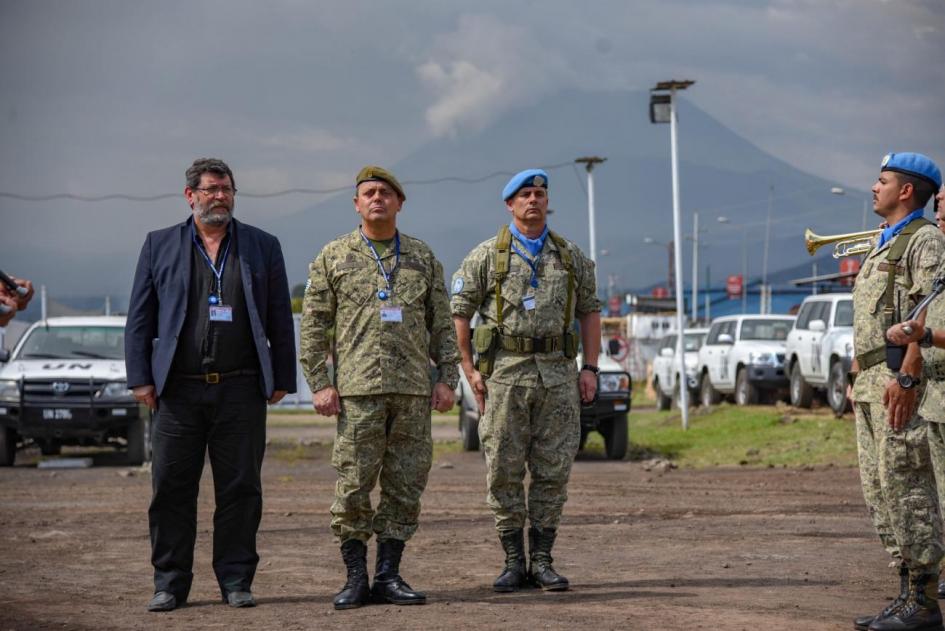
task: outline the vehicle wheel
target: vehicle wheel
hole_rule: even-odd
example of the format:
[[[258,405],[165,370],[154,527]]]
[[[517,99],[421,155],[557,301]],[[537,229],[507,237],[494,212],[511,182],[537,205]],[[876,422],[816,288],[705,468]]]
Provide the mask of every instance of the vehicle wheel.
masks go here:
[[[626,455],[628,444],[628,423],[626,415],[622,415],[601,421],[600,427],[600,431],[604,439],[606,457],[611,460],[623,460]]]
[[[11,428],[0,427],[0,466],[14,466],[16,451],[16,434]]]
[[[672,404],[672,397],[664,394],[659,381],[654,381],[654,390],[656,391],[657,399],[657,408],[661,411],[669,410]]]
[[[716,405],[721,402],[721,395],[712,385],[708,375],[707,374],[702,377],[700,385],[700,402],[703,407],[709,407],[713,405]]]
[[[150,443],[149,428],[150,424],[147,419],[142,418],[138,418],[131,421],[128,426],[126,438],[127,442],[127,461],[129,465],[138,466],[150,459]]]
[[[463,449],[466,451],[477,451],[480,447],[478,432],[478,419],[473,416],[465,407],[462,401],[460,401],[459,408],[459,424],[462,440]]]
[[[811,408],[814,393],[813,389],[806,381],[800,372],[799,361],[793,364],[790,376],[790,386],[789,390],[790,396],[790,402],[792,406],[802,408]]]
[[[831,366],[827,387],[827,400],[836,417],[840,417],[850,409],[850,403],[847,397],[847,375],[843,369],[843,365],[841,361],[835,361]]]
[[[50,440],[51,441],[43,441],[40,445],[41,454],[46,456],[60,455],[62,447],[58,442]]]
[[[748,378],[747,369],[742,367],[738,372],[736,379],[735,398],[736,404],[741,406],[758,404],[759,394],[757,387],[752,384]]]

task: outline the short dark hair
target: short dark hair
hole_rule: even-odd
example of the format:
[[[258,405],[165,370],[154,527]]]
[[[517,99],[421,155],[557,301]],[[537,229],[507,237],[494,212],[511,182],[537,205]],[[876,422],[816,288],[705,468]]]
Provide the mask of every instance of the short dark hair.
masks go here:
[[[904,173],[896,171],[891,171],[895,176],[900,185],[911,184],[913,188],[913,198],[916,204],[915,209],[924,208],[932,196],[937,192],[932,184],[928,181],[924,179]]]
[[[198,158],[193,163],[185,172],[186,185],[192,189],[196,189],[200,184],[201,176],[205,173],[212,173],[220,177],[229,176],[233,187],[236,187],[235,179],[229,166],[222,160],[215,158]]]

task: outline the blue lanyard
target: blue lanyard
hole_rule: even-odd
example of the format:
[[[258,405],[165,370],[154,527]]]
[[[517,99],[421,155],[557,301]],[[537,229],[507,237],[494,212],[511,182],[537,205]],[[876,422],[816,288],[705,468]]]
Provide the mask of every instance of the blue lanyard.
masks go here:
[[[370,249],[386,284],[387,290],[378,290],[377,295],[380,300],[387,300],[392,292],[391,275],[399,265],[400,253],[400,244],[399,231],[395,231],[395,262],[389,273],[384,266],[382,260],[372,242],[367,238],[359,226],[359,234]]]
[[[531,269],[531,275],[529,283],[531,287],[536,288],[538,287],[538,278],[537,280],[538,267],[541,258],[541,254],[540,252],[534,260],[530,259],[526,254],[519,249],[513,239],[511,246],[514,252],[520,256]]]
[[[209,257],[200,241],[198,240],[193,223],[191,226],[192,238],[195,245],[212,271],[217,281],[217,296],[211,295],[209,300],[210,304],[216,304],[222,301],[222,278],[228,253],[232,239],[228,240],[227,244],[222,256],[219,271]]]

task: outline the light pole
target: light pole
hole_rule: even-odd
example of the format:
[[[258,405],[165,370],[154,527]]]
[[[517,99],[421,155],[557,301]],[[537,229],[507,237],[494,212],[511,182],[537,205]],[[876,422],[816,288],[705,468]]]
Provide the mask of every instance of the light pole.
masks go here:
[[[742,314],[747,313],[747,293],[748,287],[747,270],[748,266],[747,262],[748,226],[742,226],[743,231],[742,248]],[[719,216],[717,219],[718,223],[728,224],[732,222],[727,216]]]
[[[698,261],[700,244],[699,239],[700,230],[699,225],[699,215],[698,211],[693,211],[693,256],[692,279],[692,295],[691,320],[694,326],[698,319]],[[701,232],[705,232],[708,230],[702,229]]]
[[[595,275],[596,273],[597,254],[596,247],[595,216],[594,193],[594,184],[592,172],[595,166],[606,161],[606,158],[595,156],[580,157],[576,159],[574,163],[581,163],[585,165],[587,176],[588,211],[589,229],[589,243],[591,260],[595,263]]]
[[[768,203],[765,230],[765,235],[763,253],[762,280],[762,290],[760,298],[760,304],[759,311],[762,315],[768,312],[767,305],[767,297],[768,292],[767,281],[768,259],[770,236],[770,228],[774,194],[774,185],[769,185]]]
[[[651,90],[650,109],[650,117],[652,124],[670,122],[674,237],[673,241],[678,246],[681,242],[680,209],[678,172],[677,133],[678,118],[675,103],[677,90],[684,90],[695,83],[691,80],[671,80],[657,83]],[[679,378],[680,406],[683,430],[688,429],[688,389],[685,385],[684,330],[684,312],[681,271],[682,267],[681,247],[675,247],[675,276],[677,323],[678,330],[676,356]]]
[[[869,198],[863,196],[862,200],[863,204],[862,211],[862,219],[861,230],[866,230],[867,220],[868,214]],[[840,187],[833,187],[829,190],[832,194],[840,196],[845,196],[846,192],[844,188]]]

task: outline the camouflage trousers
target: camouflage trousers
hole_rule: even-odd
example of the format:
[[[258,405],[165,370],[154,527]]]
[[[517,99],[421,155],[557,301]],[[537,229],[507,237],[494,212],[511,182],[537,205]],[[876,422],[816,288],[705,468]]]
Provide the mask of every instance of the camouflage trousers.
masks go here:
[[[929,423],[917,413],[902,431],[896,433],[888,426],[885,407],[880,403],[858,402],[854,404],[861,481],[865,499],[873,523],[886,550],[895,558],[901,558],[911,570],[936,573],[943,556],[942,527],[929,444]]]
[[[524,528],[527,517],[530,524],[539,528],[557,528],[567,496],[567,485],[572,464],[578,450],[580,438],[580,411],[577,381],[550,387],[538,386],[512,386],[489,382],[486,410],[479,424],[480,440],[484,448],[487,470],[487,502],[494,514],[496,529],[500,531]],[[524,482],[526,466],[530,477],[526,506]]]
[[[420,497],[425,488],[432,462],[431,410],[429,397],[408,395],[385,394],[381,395],[342,397],[331,461],[338,474],[335,490],[335,498],[330,510],[332,531],[341,543],[349,539],[368,541],[374,532],[381,539],[409,540],[416,531],[421,508]],[[380,498],[376,512],[372,509],[370,494],[380,477]]]

